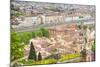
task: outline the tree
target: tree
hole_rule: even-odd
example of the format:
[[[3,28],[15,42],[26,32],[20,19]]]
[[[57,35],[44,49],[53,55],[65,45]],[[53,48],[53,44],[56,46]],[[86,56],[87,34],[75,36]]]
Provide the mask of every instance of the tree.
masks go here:
[[[32,33],[28,32],[23,34],[25,35],[23,36],[25,41],[24,41],[27,45],[29,42],[29,41],[32,37]]]
[[[42,57],[40,52],[39,51],[38,57],[38,61],[42,60]]]
[[[32,38],[36,38],[36,36],[35,32],[32,32]]]
[[[83,28],[83,22],[79,22],[78,28],[82,30]]]
[[[82,61],[86,61],[86,57],[87,53],[86,54],[86,49],[84,48],[81,52]]]
[[[92,55],[93,60],[95,60],[95,50],[96,46],[95,39],[91,49],[93,53],[93,57]]]
[[[9,5],[11,6],[11,10],[14,10],[14,4]]]
[[[12,61],[22,57],[24,56],[24,52],[23,47],[24,49],[24,44],[21,44],[20,39],[20,37],[18,35],[15,31],[11,31],[11,59]]]
[[[85,30],[88,28],[85,24],[83,27],[84,31]]]
[[[95,41],[94,42],[91,49],[94,53],[95,51],[96,46]]]
[[[41,30],[37,30],[35,33],[36,37],[42,37],[43,35],[43,34]]]
[[[21,40],[19,40],[23,43],[28,44],[30,39],[32,38],[32,33],[28,32],[21,32],[23,33],[19,33],[19,36]]]
[[[78,25],[78,28],[81,29],[81,25]]]
[[[83,17],[83,16],[79,16],[80,19],[85,17]]]
[[[41,28],[40,30],[41,30],[44,37],[49,37],[50,35],[48,29]]]
[[[30,51],[28,59],[35,60],[36,62],[36,52],[32,42],[31,41],[30,47]]]

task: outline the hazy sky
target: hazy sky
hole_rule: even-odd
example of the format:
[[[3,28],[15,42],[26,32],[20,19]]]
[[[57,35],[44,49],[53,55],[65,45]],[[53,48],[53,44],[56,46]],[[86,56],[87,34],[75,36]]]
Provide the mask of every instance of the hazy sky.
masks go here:
[[[78,4],[84,4],[91,5],[95,5],[95,0],[14,0],[17,1],[35,1],[48,2],[61,3],[65,3]]]

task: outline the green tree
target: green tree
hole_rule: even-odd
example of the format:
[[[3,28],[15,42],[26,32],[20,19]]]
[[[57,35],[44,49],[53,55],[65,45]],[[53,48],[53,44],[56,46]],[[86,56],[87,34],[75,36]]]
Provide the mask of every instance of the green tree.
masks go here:
[[[27,44],[28,44],[30,39],[32,38],[32,34],[29,32],[28,32],[24,34],[24,37],[25,41],[23,41]]]
[[[22,39],[20,41],[23,43],[28,44],[30,39],[32,38],[32,33],[28,32],[22,32],[24,33],[19,33],[19,37]]]
[[[91,50],[95,52],[96,45],[94,40],[94,42],[92,46]]]
[[[24,53],[23,54],[24,49],[23,51],[24,45],[25,44],[21,44],[20,39],[20,38],[15,31],[12,31],[11,34],[11,59],[12,61],[17,59],[23,57]]]
[[[84,31],[85,30],[88,28],[85,24],[83,27]]]
[[[36,36],[35,32],[32,32],[32,38],[36,38]]]
[[[14,5],[13,4],[9,5],[11,6],[11,10],[14,10]]]
[[[36,53],[33,43],[31,41],[30,47],[30,51],[28,59],[33,60],[37,61],[36,60]]]
[[[42,37],[43,35],[43,34],[41,30],[37,30],[35,33],[36,37]]]
[[[48,30],[48,29],[41,28],[40,30],[41,30],[44,37],[49,37],[50,35],[49,31]]]
[[[18,11],[18,9],[14,9],[12,6],[12,10],[13,8],[15,12],[11,13],[11,16],[18,17],[24,16],[24,13]]]
[[[79,18],[85,18],[83,16],[79,16]]]
[[[38,57],[38,61],[42,60],[42,57],[40,52],[39,51]]]
[[[81,29],[81,25],[78,25],[78,28]]]
[[[83,49],[81,52],[82,61],[86,61],[86,57],[87,53],[86,55],[86,49]]]

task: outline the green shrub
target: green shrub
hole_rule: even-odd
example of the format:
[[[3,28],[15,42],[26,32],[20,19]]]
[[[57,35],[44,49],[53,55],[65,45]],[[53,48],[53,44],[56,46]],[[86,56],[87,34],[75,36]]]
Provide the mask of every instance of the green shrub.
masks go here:
[[[35,64],[53,64],[57,62],[57,60],[55,59],[46,59],[44,60],[40,60],[42,61],[35,62]]]
[[[81,56],[79,55],[81,54],[71,54],[64,56],[60,59],[58,61],[62,62],[63,61],[73,59]]]
[[[18,62],[25,65],[37,65],[48,64],[52,64],[57,63],[57,60],[55,59],[46,59],[39,61],[29,60],[25,61],[27,60],[22,60]]]

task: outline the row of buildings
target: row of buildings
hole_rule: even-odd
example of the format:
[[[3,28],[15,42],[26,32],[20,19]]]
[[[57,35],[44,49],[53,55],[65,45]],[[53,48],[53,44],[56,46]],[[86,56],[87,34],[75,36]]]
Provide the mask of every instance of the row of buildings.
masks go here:
[[[10,16],[12,17],[11,20],[11,24],[13,25],[17,25],[18,27],[21,26],[29,26],[41,24],[50,23],[57,23],[66,22],[71,20],[75,20],[86,19],[93,18],[95,17],[93,13],[94,13],[94,8],[92,7],[95,7],[91,5],[89,9],[88,6],[84,5],[84,6],[79,5],[75,5],[73,6],[69,4],[70,5],[65,5],[66,8],[65,8],[61,5],[62,8],[56,6],[52,6],[52,7],[50,6],[54,4],[42,3],[42,6],[41,3],[36,3],[32,2],[34,3],[30,3],[24,2],[26,3],[22,2],[12,2],[11,5],[13,6],[10,6],[14,8],[10,10],[13,11],[10,13],[15,13],[16,11],[24,14],[24,16],[17,17],[15,16]],[[56,3],[55,5],[57,5]],[[68,7],[69,6],[71,7]]]

